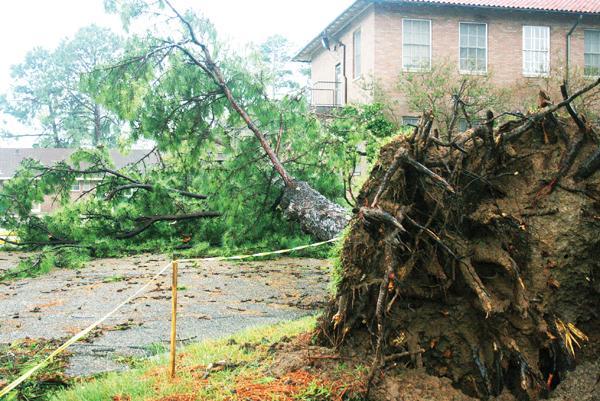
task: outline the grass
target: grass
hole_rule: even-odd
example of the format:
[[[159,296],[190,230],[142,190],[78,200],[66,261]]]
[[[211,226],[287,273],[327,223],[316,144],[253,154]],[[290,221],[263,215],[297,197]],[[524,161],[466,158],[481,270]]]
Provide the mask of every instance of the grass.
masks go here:
[[[269,350],[270,345],[286,337],[292,337],[310,330],[315,326],[315,317],[308,317],[296,321],[286,322],[271,326],[249,329],[226,339],[205,341],[182,348],[178,355],[178,374],[176,379],[171,381],[168,376],[168,360],[165,354],[142,362],[139,368],[126,372],[112,373],[78,384],[71,388],[54,394],[49,400],[54,401],[104,401],[108,400],[137,401],[161,400],[186,401],[200,400],[207,401],[237,400],[236,385],[242,380],[251,380],[252,384],[247,387],[276,386],[280,380],[270,376],[266,368],[271,362],[272,354]],[[300,400],[325,400],[329,389],[316,380],[311,380],[307,385],[300,389],[294,398]],[[222,368],[209,370],[210,363]],[[203,377],[207,371],[211,372],[207,380]],[[285,399],[276,397],[272,399]]]

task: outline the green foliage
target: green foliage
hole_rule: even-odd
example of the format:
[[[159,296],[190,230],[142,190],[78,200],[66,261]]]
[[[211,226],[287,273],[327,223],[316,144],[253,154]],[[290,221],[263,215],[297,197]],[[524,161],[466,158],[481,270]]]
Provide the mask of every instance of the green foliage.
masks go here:
[[[375,161],[379,153],[381,146],[394,136],[401,133],[401,129],[391,121],[387,113],[387,107],[382,102],[362,105],[349,105],[339,109],[327,123],[326,129],[335,139],[328,156],[335,160],[337,168],[341,171],[344,182],[344,190],[355,189],[363,183],[359,180],[353,183],[354,174],[360,171],[363,181],[366,177],[361,168],[368,169]]]
[[[0,226],[15,231],[20,240],[33,246],[78,244],[81,253],[95,257],[114,256],[131,251],[172,252],[185,248],[188,256],[214,255],[216,246],[219,254],[243,253],[289,248],[308,243],[312,240],[293,223],[284,220],[279,206],[284,186],[264,152],[239,115],[232,110],[220,87],[194,60],[203,58],[201,49],[190,44],[189,35],[174,18],[162,28],[131,36],[124,45],[122,58],[109,68],[95,69],[85,75],[81,85],[91,99],[129,125],[130,143],[144,138],[155,144],[161,156],[161,168],[142,169],[140,165],[129,166],[114,174],[98,173],[112,166],[106,148],[78,151],[67,161],[58,163],[48,169],[31,160],[26,161],[15,177],[0,190]],[[311,113],[306,98],[285,92],[295,87],[287,81],[290,74],[286,67],[288,43],[281,37],[270,38],[257,52],[241,58],[219,42],[213,26],[204,18],[184,13],[198,39],[205,43],[219,65],[234,96],[259,127],[289,173],[296,179],[309,182],[312,187],[330,199],[339,202],[346,194],[345,178],[351,175],[363,152],[371,161],[376,157],[380,143],[396,133],[397,129],[386,117],[384,105],[348,106],[325,126]],[[146,216],[185,214],[200,210],[221,212],[217,219],[157,223],[133,238],[124,238],[123,234],[133,231]],[[153,18],[160,9],[141,1],[107,2],[127,20],[141,16]],[[69,188],[81,174],[97,180],[97,189],[84,198],[72,203]],[[45,216],[30,215],[31,206],[54,194],[64,208]],[[132,181],[151,185],[151,190],[113,191]],[[209,195],[205,202],[180,196],[174,189]],[[324,249],[310,249],[297,254],[323,256]],[[269,96],[276,89],[276,96]]]
[[[90,257],[90,253],[86,248],[72,247],[54,247],[48,246],[43,248],[35,254],[27,258],[20,261],[18,265],[14,269],[10,269],[0,274],[0,282],[22,278],[42,276],[55,268],[66,268],[79,269],[83,267]]]
[[[122,276],[120,275],[114,275],[116,276],[111,276],[104,279],[103,282],[106,283],[114,283],[122,281],[126,279]]]
[[[109,30],[93,25],[79,30],[73,38],[63,40],[55,50],[36,48],[29,52],[22,63],[12,67],[12,77],[14,81],[9,93],[0,97],[0,110],[21,122],[35,127],[35,134],[39,136],[37,144],[44,147],[74,147],[84,145],[100,145],[115,146],[120,132],[120,124],[115,117],[94,100],[90,94],[83,91],[80,86],[81,76],[117,58],[121,47],[121,39]],[[4,132],[4,136],[11,137],[14,133]]]
[[[330,248],[329,254],[329,258],[332,263],[330,271],[330,277],[328,289],[332,297],[336,297],[339,288],[342,282],[344,275],[344,270],[342,260],[342,256],[343,248],[346,238],[350,231],[349,225],[342,233],[340,241],[336,242],[334,246]]]

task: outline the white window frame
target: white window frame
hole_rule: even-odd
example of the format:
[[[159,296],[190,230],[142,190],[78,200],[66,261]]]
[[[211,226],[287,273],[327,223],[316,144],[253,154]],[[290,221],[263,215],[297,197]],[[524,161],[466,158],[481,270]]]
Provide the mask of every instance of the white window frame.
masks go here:
[[[414,126],[412,125],[418,126],[420,122],[420,117],[416,116],[403,116],[402,119],[402,125],[405,126]]]
[[[334,68],[334,89],[333,100],[334,106],[344,106],[344,94],[345,86],[343,80],[344,80],[344,76],[342,63],[337,63]],[[338,82],[338,78],[340,79]]]
[[[79,180],[75,180],[77,181],[71,185],[70,191],[73,192],[77,192],[81,191],[81,182]],[[74,189],[75,184],[79,187],[76,189]]]
[[[354,30],[352,35],[353,51],[352,57],[353,61],[353,76],[354,80],[358,80],[358,79],[362,78],[362,58],[363,54],[362,50],[363,48],[362,44],[363,42],[362,33],[362,29],[359,27],[358,29]],[[360,38],[360,42],[358,48],[358,64],[357,61],[357,56],[356,35],[358,34]]]
[[[36,214],[40,214],[42,210],[42,203],[33,203],[32,206],[31,213]]]
[[[458,68],[460,74],[471,75],[487,75],[488,71],[489,59],[489,37],[488,24],[484,22],[470,21],[459,21],[458,42]],[[462,24],[471,25],[485,25],[485,71],[479,71],[463,70],[461,67],[461,56],[460,52],[461,48],[461,38],[460,33]]]
[[[86,180],[81,182],[81,190],[85,192],[90,191],[92,190],[94,186],[94,182],[90,180]]]
[[[585,33],[589,31],[590,32],[594,32],[599,34],[600,36],[600,29],[584,29],[584,76],[587,78],[598,78],[600,75],[600,70],[599,68],[599,73],[596,75],[589,75],[585,73],[585,66],[586,68],[585,61],[585,55],[587,54],[585,51]],[[595,54],[597,53],[592,53]]]
[[[550,75],[551,67],[551,61],[550,57],[551,51],[551,30],[549,26],[537,25],[523,25],[522,30],[522,70],[523,76],[528,77],[547,77]],[[525,49],[525,40],[526,42],[525,30],[527,27],[534,28],[545,28],[548,34],[548,49],[546,53],[546,63],[549,69],[545,72],[529,72],[525,70],[525,51],[534,51],[536,50]]]
[[[432,46],[432,20],[428,19],[410,18],[403,18],[402,21],[402,67],[403,71],[408,72],[418,72],[427,71],[431,70],[432,64],[432,55],[433,51]],[[414,21],[429,22],[429,65],[424,68],[406,67],[405,62],[405,54],[404,50],[405,42],[405,21]]]

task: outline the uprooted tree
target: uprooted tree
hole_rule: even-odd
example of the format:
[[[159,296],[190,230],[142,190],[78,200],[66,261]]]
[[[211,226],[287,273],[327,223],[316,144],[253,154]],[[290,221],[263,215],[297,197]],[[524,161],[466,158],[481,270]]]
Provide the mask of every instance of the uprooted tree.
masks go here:
[[[127,7],[127,2],[107,1],[108,10],[119,10],[126,21],[142,16],[162,15],[165,10],[171,14],[166,17],[179,21],[182,32],[180,38],[165,37],[157,38],[147,47],[135,57],[127,58],[121,63],[108,71],[108,77],[123,83],[132,75],[123,73],[124,69],[138,76],[140,69],[147,73],[152,68],[160,64],[172,53],[181,55],[180,62],[193,67],[209,80],[201,92],[181,108],[205,107],[224,97],[231,111],[240,118],[259,143],[263,151],[281,180],[284,189],[281,198],[281,206],[285,215],[291,220],[298,221],[304,230],[319,239],[332,239],[342,231],[349,219],[344,208],[328,199],[305,182],[295,179],[281,162],[274,146],[267,139],[263,131],[248,111],[246,106],[240,103],[230,83],[231,78],[226,75],[213,55],[213,51],[217,49],[215,36],[206,20],[199,20],[191,13],[184,15],[167,0],[160,1],[132,2]],[[248,88],[237,89],[243,91]],[[208,120],[209,115],[203,117]]]
[[[484,124],[448,139],[433,134],[431,114],[425,114],[412,136],[399,138],[382,148],[380,158],[358,198],[360,209],[356,209],[342,248],[337,295],[320,322],[320,339],[339,348],[362,349],[371,359],[370,384],[377,382],[387,366],[406,361],[417,367],[426,367],[430,373],[451,378],[464,392],[483,398],[500,394],[506,387],[521,399],[534,399],[559,383],[565,371],[574,367],[575,348],[587,337],[578,327],[595,320],[599,309],[600,205],[600,136],[590,123],[572,107],[572,100],[600,85],[600,79],[570,96],[563,85],[563,100],[553,105],[542,92],[538,111],[494,127],[497,120],[490,111]],[[555,113],[567,110],[566,120]]]
[[[210,245],[276,247],[307,241],[296,224],[282,221],[280,209],[289,217],[300,221],[304,229],[318,238],[329,239],[337,235],[347,221],[346,210],[327,199],[342,199],[344,192],[340,171],[350,168],[356,157],[356,144],[371,135],[369,128],[354,129],[384,119],[382,109],[374,108],[363,115],[356,107],[336,129],[326,130],[308,110],[307,103],[300,94],[269,98],[269,86],[282,78],[275,67],[274,77],[264,73],[263,57],[251,52],[245,59],[227,51],[218,41],[211,23],[187,12],[184,16],[164,2],[137,2],[130,8],[124,6],[126,17],[149,15],[168,28],[129,37],[119,63],[97,67],[92,73],[83,75],[80,87],[92,98],[129,126],[130,142],[145,138],[156,145],[152,157],[161,160],[158,165],[144,169],[144,160],[118,170],[114,169],[103,148],[79,151],[73,160],[48,167],[29,160],[0,193],[0,210],[5,211],[0,224],[18,233],[20,245],[82,247],[93,250],[95,256],[106,256],[105,249],[169,249],[158,242],[172,240],[170,246],[205,248]],[[51,194],[67,206],[52,214],[40,217],[30,214],[31,206]],[[69,188],[74,180],[83,179],[93,184],[86,197],[70,203]],[[207,210],[219,212],[221,218],[199,224],[199,219],[214,217],[216,213],[204,215]],[[378,129],[378,136],[390,135],[394,128],[386,126],[386,130]]]

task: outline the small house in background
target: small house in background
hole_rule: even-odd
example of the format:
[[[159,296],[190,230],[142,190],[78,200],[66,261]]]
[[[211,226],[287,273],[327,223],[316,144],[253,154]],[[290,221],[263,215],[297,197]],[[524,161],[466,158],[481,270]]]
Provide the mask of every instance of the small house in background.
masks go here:
[[[492,84],[509,87],[520,82],[533,84],[556,72],[567,75],[568,69],[582,71],[587,78],[600,76],[600,0],[357,0],[333,21],[294,57],[294,61],[311,63],[312,103],[316,110],[342,106],[348,103],[364,103],[373,101],[373,82],[387,95],[397,101],[396,111],[406,124],[414,124],[418,119],[418,113],[410,108],[397,87],[400,74],[407,71],[427,71],[434,63],[450,61],[459,73],[480,75],[492,72]]]
[[[45,166],[51,166],[57,162],[67,160],[78,149],[56,148],[0,148],[0,187],[4,181],[10,180],[13,177],[23,160],[28,159],[36,160]],[[109,152],[116,169],[120,169],[128,165],[139,162],[144,158],[143,162],[147,168],[158,163],[158,158],[153,154],[149,154],[151,150],[132,150],[128,153],[124,154],[115,149],[111,149]],[[94,178],[88,178],[80,177],[73,185],[70,189],[71,199],[75,201],[84,195],[94,187]],[[43,203],[34,205],[32,212],[35,214],[45,214],[51,212],[59,207],[59,203],[51,196],[47,196]]]

